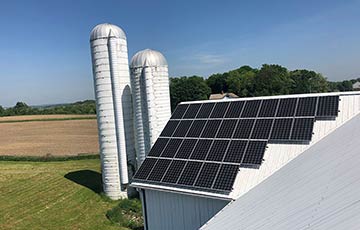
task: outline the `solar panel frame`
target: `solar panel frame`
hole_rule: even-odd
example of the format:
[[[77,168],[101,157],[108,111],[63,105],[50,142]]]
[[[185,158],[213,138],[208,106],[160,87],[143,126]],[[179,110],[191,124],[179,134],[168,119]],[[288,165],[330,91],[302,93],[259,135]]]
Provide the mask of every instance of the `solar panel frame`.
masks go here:
[[[258,117],[275,117],[275,116],[279,103],[280,100],[278,99],[270,99],[266,100],[263,100],[261,107],[259,111]]]
[[[167,124],[165,126],[160,135],[160,136],[165,137],[171,137],[172,135],[175,131],[177,127],[180,122],[181,121],[175,120],[169,120]]]
[[[230,103],[231,102],[219,102],[215,104],[214,108],[211,113],[210,118],[223,118],[227,110]]]
[[[233,189],[233,185],[235,181],[237,175],[239,171],[239,165],[227,164],[222,164],[217,175],[213,185],[212,188],[215,189],[219,190],[230,191]]]
[[[156,181],[160,182],[165,174],[171,162],[171,160],[167,159],[158,159],[158,160],[154,166],[151,172],[147,178],[147,180],[152,181]]]
[[[195,118],[200,109],[201,105],[200,103],[193,103],[195,104],[190,104],[188,107],[186,112],[185,113],[182,118],[185,119],[191,119]]]
[[[311,141],[313,132],[314,122],[315,119],[313,118],[296,118],[294,121],[292,130],[290,140],[297,141]]]
[[[295,114],[298,98],[282,98],[279,103],[278,110],[277,109],[276,117],[293,117]]]
[[[297,107],[295,115],[296,117],[311,116],[315,116],[317,103],[318,97],[302,97],[304,98],[299,98]]]
[[[242,118],[252,118],[257,117],[257,115],[259,111],[262,101],[263,100],[250,100],[245,102],[244,108],[241,115]]]
[[[247,148],[248,142],[247,140],[231,140],[228,148],[224,157],[223,162],[234,163],[241,163],[244,156]]]
[[[251,134],[251,138],[249,139],[264,139],[268,140],[271,133],[272,128],[274,119],[256,119],[255,124],[253,130]]]
[[[245,101],[232,101],[234,102],[230,102],[229,106],[226,113],[225,114],[225,118],[238,118],[240,117],[245,104]]]
[[[198,187],[207,188],[211,188],[216,178],[217,173],[220,167],[220,164],[218,163],[213,163],[205,162],[202,167],[196,180],[194,185]]]
[[[225,155],[227,149],[230,142],[230,140],[219,140],[215,139],[206,157],[206,161],[212,161],[221,162],[223,159]]]
[[[190,128],[189,129],[188,134],[187,132],[186,137],[200,137],[201,134],[207,122],[207,120],[194,120]]]
[[[179,124],[178,124],[176,129],[173,133],[172,136],[175,137],[185,137],[190,128],[192,124],[193,120],[181,120]]]
[[[236,119],[229,119],[227,120],[223,120],[223,121],[220,126],[216,136],[216,138],[228,138],[228,139],[232,137],[236,127],[238,120]]]
[[[178,104],[173,113],[172,114],[171,119],[181,119],[185,113],[189,105],[190,104]]]
[[[183,159],[188,159],[194,149],[196,144],[198,140],[196,139],[184,139],[181,144],[174,158]]]
[[[339,108],[339,96],[320,96],[319,99],[317,109],[316,117],[319,118],[336,117],[338,116]]]
[[[162,182],[167,183],[176,184],[179,179],[181,174],[184,169],[187,162],[188,161],[182,160],[173,160],[170,165],[167,171],[162,179]]]
[[[188,161],[177,183],[177,184],[182,185],[191,186],[194,184],[197,177],[197,175],[198,175],[203,163],[202,162],[194,161]]]
[[[250,119],[240,119],[237,124],[237,125],[233,134],[233,138],[240,139],[249,139],[253,128],[255,123],[255,119],[252,119],[248,118]]]
[[[245,154],[242,161],[242,165],[260,165],[262,162],[264,156],[267,143],[267,141],[249,141]]]
[[[213,138],[215,137],[220,126],[222,121],[220,120],[208,120],[201,134],[201,137],[204,138]]]
[[[134,180],[146,180],[149,175],[151,172],[158,159],[157,158],[153,158],[147,157],[142,163],[140,168],[137,171],[134,176]]]
[[[166,146],[170,139],[171,138],[165,138],[159,137],[156,141],[148,154],[148,156],[159,157]]]
[[[291,138],[290,137],[294,118],[278,118],[280,119],[275,119],[269,140],[282,141],[280,140],[287,141]]]
[[[163,151],[162,152],[160,156],[160,157],[167,158],[173,158],[177,152],[183,140],[184,139],[178,138],[173,138],[171,139],[170,139],[167,145]]]
[[[215,103],[203,103],[196,117],[197,118],[209,118],[210,115],[215,105]]]
[[[213,140],[209,139],[199,139],[195,146],[195,147],[192,153],[189,158],[195,160],[205,160],[213,142]]]

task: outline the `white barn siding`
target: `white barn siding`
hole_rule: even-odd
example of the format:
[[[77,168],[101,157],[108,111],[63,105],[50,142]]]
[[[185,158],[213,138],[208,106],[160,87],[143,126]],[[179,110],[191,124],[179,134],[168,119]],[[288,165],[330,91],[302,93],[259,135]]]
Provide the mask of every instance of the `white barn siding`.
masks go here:
[[[229,203],[229,201],[223,200],[217,200],[195,196],[191,196],[173,193],[164,192],[153,190],[141,190],[145,192],[146,208],[145,212],[147,222],[146,225],[148,230],[193,230],[198,229],[212,217]]]
[[[298,145],[300,144],[269,144],[264,156],[264,161],[259,169],[241,168],[234,184],[234,191],[229,195],[235,199],[241,196],[253,188],[275,172],[292,160],[333,131],[355,116],[360,113],[360,95],[345,95],[341,96],[340,95],[339,110],[340,111],[336,120],[317,120],[314,125],[314,131],[313,139],[310,144]]]
[[[259,185],[226,207],[200,229],[206,230],[231,229],[257,230],[288,229],[339,229],[355,230],[360,229],[360,140],[360,114],[328,136],[310,148]]]

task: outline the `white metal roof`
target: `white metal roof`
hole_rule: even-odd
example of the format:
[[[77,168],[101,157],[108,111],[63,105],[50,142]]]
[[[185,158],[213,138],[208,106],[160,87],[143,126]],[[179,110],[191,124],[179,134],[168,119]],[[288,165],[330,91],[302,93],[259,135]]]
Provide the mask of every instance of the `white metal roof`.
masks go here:
[[[360,115],[357,116],[313,146],[256,187],[226,207],[201,228],[202,230],[223,229],[255,229],[259,230],[286,229],[360,229],[360,153]]]
[[[124,31],[119,27],[115,25],[107,23],[103,23],[96,26],[95,26],[91,32],[90,37],[90,41],[92,41],[98,39],[102,39],[106,38],[113,37],[124,39],[126,39],[126,36]]]
[[[164,56],[158,51],[153,50],[149,49],[145,49],[136,53],[131,60],[130,68],[146,67],[151,66],[167,66],[167,62]]]

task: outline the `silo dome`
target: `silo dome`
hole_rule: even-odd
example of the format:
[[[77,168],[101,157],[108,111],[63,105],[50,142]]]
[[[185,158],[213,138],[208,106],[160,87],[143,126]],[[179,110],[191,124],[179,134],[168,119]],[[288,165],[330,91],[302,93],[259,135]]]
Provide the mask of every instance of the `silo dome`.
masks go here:
[[[160,52],[153,50],[149,49],[145,49],[136,53],[131,60],[130,68],[131,67],[132,68],[158,66],[167,66],[167,62],[165,58]]]
[[[107,23],[103,23],[96,26],[95,26],[91,32],[90,37],[90,41],[96,40],[97,39],[113,37],[122,39],[126,39],[126,36],[124,31],[119,27],[115,25]]]

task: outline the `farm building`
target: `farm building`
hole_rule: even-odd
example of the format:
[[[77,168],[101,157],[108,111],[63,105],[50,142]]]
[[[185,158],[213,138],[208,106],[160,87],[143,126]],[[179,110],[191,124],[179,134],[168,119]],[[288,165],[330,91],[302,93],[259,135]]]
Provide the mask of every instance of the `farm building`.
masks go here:
[[[356,82],[352,85],[353,90],[360,90],[360,82],[358,81]]]
[[[176,229],[292,229],[305,228],[314,225],[326,230],[331,223],[339,229],[358,229],[360,225],[359,220],[359,170],[358,141],[360,113],[360,94],[356,92],[341,93],[311,94],[187,102],[178,105],[162,132],[132,180],[132,185],[139,190],[143,203],[145,226],[147,230]]]

